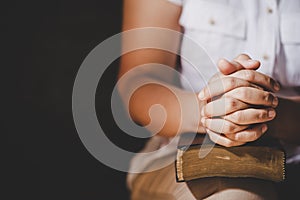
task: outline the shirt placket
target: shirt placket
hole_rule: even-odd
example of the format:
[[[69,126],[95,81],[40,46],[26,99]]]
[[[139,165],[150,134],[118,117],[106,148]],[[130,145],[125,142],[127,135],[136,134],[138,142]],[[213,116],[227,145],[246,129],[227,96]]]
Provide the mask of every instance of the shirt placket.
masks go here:
[[[276,56],[276,42],[278,38],[277,33],[278,20],[277,1],[275,0],[265,0],[265,2],[262,7],[262,12],[261,17],[262,23],[261,36],[262,34],[261,41],[261,49],[259,57],[260,57],[261,62],[262,66],[261,66],[267,75],[272,75],[274,69],[274,65]]]

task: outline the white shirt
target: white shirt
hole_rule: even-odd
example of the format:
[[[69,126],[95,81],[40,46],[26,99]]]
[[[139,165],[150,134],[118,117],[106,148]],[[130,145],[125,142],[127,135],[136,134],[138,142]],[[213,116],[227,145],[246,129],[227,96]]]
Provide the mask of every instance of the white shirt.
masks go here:
[[[179,23],[184,29],[184,34],[193,40],[204,48],[205,52],[195,51],[183,38],[181,49],[182,55],[192,59],[194,66],[184,59],[181,60],[182,66],[181,74],[186,78],[181,81],[183,89],[190,89],[191,84],[193,91],[200,91],[205,85],[208,79],[218,71],[215,64],[220,58],[226,58],[231,60],[241,53],[246,53],[253,59],[261,61],[261,67],[257,70],[274,78],[279,81],[283,89],[278,95],[282,97],[300,96],[300,94],[292,88],[300,86],[300,1],[282,0],[168,0],[183,7]],[[287,162],[300,162],[300,147],[290,145],[286,148],[288,157]],[[151,163],[151,159],[141,162],[138,155],[131,161],[131,167],[143,169],[147,167],[144,163]],[[148,145],[145,151],[152,151],[161,146],[159,143],[166,143],[156,135],[150,142],[155,140],[156,145]],[[172,145],[165,151],[165,155],[175,156],[176,146]],[[129,186],[134,176],[129,174],[128,179]],[[190,80],[188,85],[185,80]]]
[[[206,50],[214,63],[219,59],[224,57],[231,60],[241,53],[245,53],[254,59],[261,61],[260,71],[268,75],[273,77],[280,82],[283,87],[289,87],[300,86],[300,1],[295,1],[281,0],[279,4],[276,0],[182,0],[170,0],[178,3],[182,3],[183,10],[180,19],[180,23],[184,28],[185,34],[193,39]],[[196,64],[199,71],[211,70],[206,76],[211,76],[216,73],[216,69],[211,66],[207,66],[200,60],[207,60],[206,55],[199,54],[192,49],[185,45],[184,40],[181,48],[182,54],[195,54],[200,62]],[[197,73],[190,65],[183,60],[182,65],[183,70],[182,74],[187,77]],[[204,86],[205,82],[200,86],[199,80],[190,81],[197,92]],[[296,93],[291,95],[300,95]],[[209,80],[209,77],[204,78]]]

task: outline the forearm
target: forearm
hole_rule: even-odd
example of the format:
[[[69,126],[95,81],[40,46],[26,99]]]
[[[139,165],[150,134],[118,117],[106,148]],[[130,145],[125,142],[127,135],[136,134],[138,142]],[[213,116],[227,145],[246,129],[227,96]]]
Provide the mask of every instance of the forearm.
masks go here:
[[[279,105],[276,110],[277,111],[277,115],[275,119],[269,123],[269,129],[268,133],[271,135],[284,141],[290,143],[300,144],[300,128],[299,130],[300,125],[299,121],[300,117],[300,102],[296,102],[291,100],[285,99],[280,99],[279,104]]]
[[[174,86],[165,84],[150,83],[143,86],[136,90],[130,98],[129,105],[129,112],[132,119],[137,123],[143,126],[147,126],[148,129],[155,134],[155,130],[159,129],[158,135],[169,137],[172,137],[185,132],[204,132],[201,127],[200,116],[201,103],[199,102],[195,93],[186,91]]]
[[[154,63],[167,66],[171,69],[175,69],[177,56],[175,52],[179,51],[181,39],[181,35],[174,32],[181,33],[181,27],[179,23],[179,18],[181,14],[181,7],[162,0],[149,1],[145,0],[126,0],[124,3],[123,31],[139,28],[139,31],[130,32],[130,35],[122,38],[122,51],[132,48],[132,44],[135,50],[122,55],[121,63],[118,78],[122,82],[118,87],[126,107],[134,121],[139,124],[146,127],[155,134],[160,127],[163,127],[157,134],[168,136],[174,136],[178,132],[182,132],[192,130],[198,126],[197,121],[200,121],[198,103],[191,103],[197,101],[197,97],[194,93],[185,92],[171,85],[173,76],[169,72],[165,73],[160,73],[166,70],[159,67],[155,67]],[[144,84],[132,93],[136,86],[141,86],[139,83],[144,81],[149,78],[153,78],[156,83],[158,79],[163,84],[152,84],[154,83]],[[167,87],[175,90],[176,95],[163,86],[166,82],[171,84]],[[196,116],[189,119],[185,119],[187,113],[191,116]],[[141,66],[146,64],[154,65],[142,68]],[[146,47],[145,44],[154,44]],[[185,100],[179,101],[177,97]],[[129,100],[129,106],[126,105]],[[147,28],[152,27],[152,29]]]

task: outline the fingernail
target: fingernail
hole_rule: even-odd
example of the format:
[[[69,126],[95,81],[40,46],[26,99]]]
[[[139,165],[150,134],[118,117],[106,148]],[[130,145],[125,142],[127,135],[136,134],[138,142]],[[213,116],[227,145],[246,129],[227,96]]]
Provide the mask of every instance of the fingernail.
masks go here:
[[[278,98],[276,97],[274,97],[272,104],[275,108],[278,104]]]
[[[201,100],[204,100],[205,97],[204,94],[203,90],[199,92],[201,93],[198,94],[198,98]]]
[[[263,125],[262,127],[262,131],[263,133],[266,132],[268,128],[267,125]]]
[[[275,117],[276,114],[274,110],[270,110],[269,112],[268,110],[268,117],[271,118]]]
[[[278,91],[280,90],[280,86],[279,83],[275,82],[274,87],[275,90]]]

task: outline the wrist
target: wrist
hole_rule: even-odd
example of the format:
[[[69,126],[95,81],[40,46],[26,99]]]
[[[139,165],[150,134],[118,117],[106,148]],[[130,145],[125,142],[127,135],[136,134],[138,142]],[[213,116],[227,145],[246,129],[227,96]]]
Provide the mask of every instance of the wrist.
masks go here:
[[[185,96],[183,103],[180,105],[182,114],[181,117],[181,129],[180,133],[193,132],[202,133],[206,133],[206,128],[202,125],[201,121],[202,115],[201,116],[201,111],[206,102],[204,101],[199,100],[197,93],[187,92],[183,95]]]

